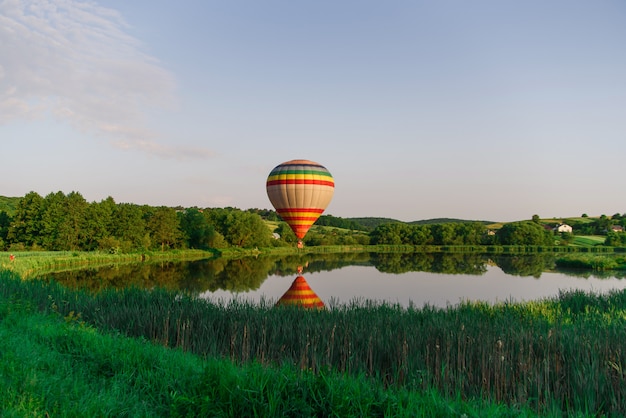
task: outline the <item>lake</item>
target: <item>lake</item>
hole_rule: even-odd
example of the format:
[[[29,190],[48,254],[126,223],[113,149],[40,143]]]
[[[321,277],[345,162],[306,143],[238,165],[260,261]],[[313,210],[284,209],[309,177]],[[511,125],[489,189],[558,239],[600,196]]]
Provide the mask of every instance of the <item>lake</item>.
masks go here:
[[[348,254],[273,256],[251,257],[234,260],[217,259],[190,262],[138,263],[55,273],[46,276],[68,287],[88,289],[95,292],[108,287],[119,288],[134,286],[148,289],[159,287],[189,292],[206,299],[226,302],[235,298],[257,302],[264,299],[273,303],[286,293],[296,278],[300,275],[326,306],[368,300],[420,307],[426,304],[442,308],[467,300],[495,303],[505,301],[529,301],[556,296],[561,291],[576,289],[600,293],[626,288],[624,273],[594,273],[587,271],[564,271],[555,269],[553,255],[498,255],[431,253],[425,254],[386,254],[350,253]]]

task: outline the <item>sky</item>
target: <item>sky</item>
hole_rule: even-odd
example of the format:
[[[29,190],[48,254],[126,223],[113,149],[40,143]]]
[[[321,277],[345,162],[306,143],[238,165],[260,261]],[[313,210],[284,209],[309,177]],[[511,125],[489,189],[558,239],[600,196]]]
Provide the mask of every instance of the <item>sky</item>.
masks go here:
[[[407,221],[437,218],[453,218],[507,222],[526,219],[626,213],[626,3],[622,0],[470,0],[315,0],[188,0],[177,2],[162,0],[0,0],[0,196],[20,196],[33,191],[39,194],[79,192],[90,203],[111,197],[118,203],[135,203],[155,206],[272,208],[264,189],[267,176],[274,166],[291,159],[308,159],[324,165],[335,178],[335,195],[325,214],[342,217],[384,217]]]

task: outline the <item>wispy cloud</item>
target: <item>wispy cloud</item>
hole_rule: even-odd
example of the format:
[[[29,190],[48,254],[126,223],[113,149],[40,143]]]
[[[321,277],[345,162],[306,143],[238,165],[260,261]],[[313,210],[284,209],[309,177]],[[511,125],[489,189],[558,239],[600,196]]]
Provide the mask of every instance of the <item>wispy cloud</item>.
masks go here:
[[[128,148],[150,153],[163,157],[184,158],[203,158],[211,154],[205,150],[187,150],[183,147],[158,144],[158,135],[147,126],[145,110],[157,107],[168,107],[175,103],[175,79],[157,60],[143,52],[141,42],[128,34],[129,26],[117,11],[99,6],[95,3],[73,0],[0,0],[0,124],[5,124],[17,119],[34,119],[48,113],[68,122],[79,130],[110,138],[117,144],[124,143]]]
[[[163,158],[174,158],[180,160],[204,159],[207,158],[214,157],[215,153],[206,149],[198,147],[191,147],[179,145],[169,145],[147,140],[134,140],[132,141],[117,141],[113,143],[115,147],[126,150],[135,150]]]

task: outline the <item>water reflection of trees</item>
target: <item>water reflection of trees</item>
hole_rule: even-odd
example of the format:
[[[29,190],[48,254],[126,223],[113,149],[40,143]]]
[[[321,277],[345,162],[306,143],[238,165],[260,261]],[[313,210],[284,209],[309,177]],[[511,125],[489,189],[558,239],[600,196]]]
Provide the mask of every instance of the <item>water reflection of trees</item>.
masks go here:
[[[554,256],[549,254],[519,255],[504,255],[498,256],[470,253],[334,253],[330,254],[304,254],[284,256],[264,256],[235,259],[216,259],[187,262],[169,262],[125,264],[51,274],[47,275],[67,287],[84,289],[93,292],[106,288],[120,288],[135,287],[149,289],[158,287],[195,293],[220,291],[243,292],[258,289],[269,275],[294,276],[302,269],[306,273],[329,271],[355,265],[371,265],[381,272],[396,274],[419,271],[452,274],[483,275],[489,264],[496,265],[509,275],[540,277],[543,271],[554,271]],[[560,273],[582,277],[596,276],[601,277],[603,273],[595,272],[559,270]],[[606,277],[617,277],[613,273],[606,273]]]
[[[531,276],[537,278],[539,278],[544,271],[548,271],[554,269],[555,263],[555,257],[551,254],[534,254],[530,255],[517,255],[499,256],[494,258],[495,263],[507,274],[521,276]]]
[[[184,290],[193,293],[222,290],[234,292],[243,292],[258,289],[269,275],[294,276],[302,268],[307,272],[328,271],[352,265],[363,265],[369,263],[369,253],[351,253],[349,254],[332,254],[250,257],[235,259],[227,259],[223,258],[185,262],[139,263],[115,265],[103,267],[53,273],[46,275],[67,287],[83,289],[93,292],[106,288],[120,288],[135,287],[147,289],[159,287],[175,290]]]
[[[378,253],[372,255],[372,263],[380,272],[397,274],[415,271],[419,271],[454,274],[465,274],[480,275],[485,273],[487,269],[487,259],[483,254],[467,253]]]

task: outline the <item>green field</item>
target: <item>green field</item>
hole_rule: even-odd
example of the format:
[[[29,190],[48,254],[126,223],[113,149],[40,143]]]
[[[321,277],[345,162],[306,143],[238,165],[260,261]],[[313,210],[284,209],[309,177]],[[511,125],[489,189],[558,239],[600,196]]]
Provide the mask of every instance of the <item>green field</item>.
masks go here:
[[[605,241],[606,237],[604,236],[575,236],[571,244],[571,245],[578,246],[586,247],[599,245],[603,245]]]

